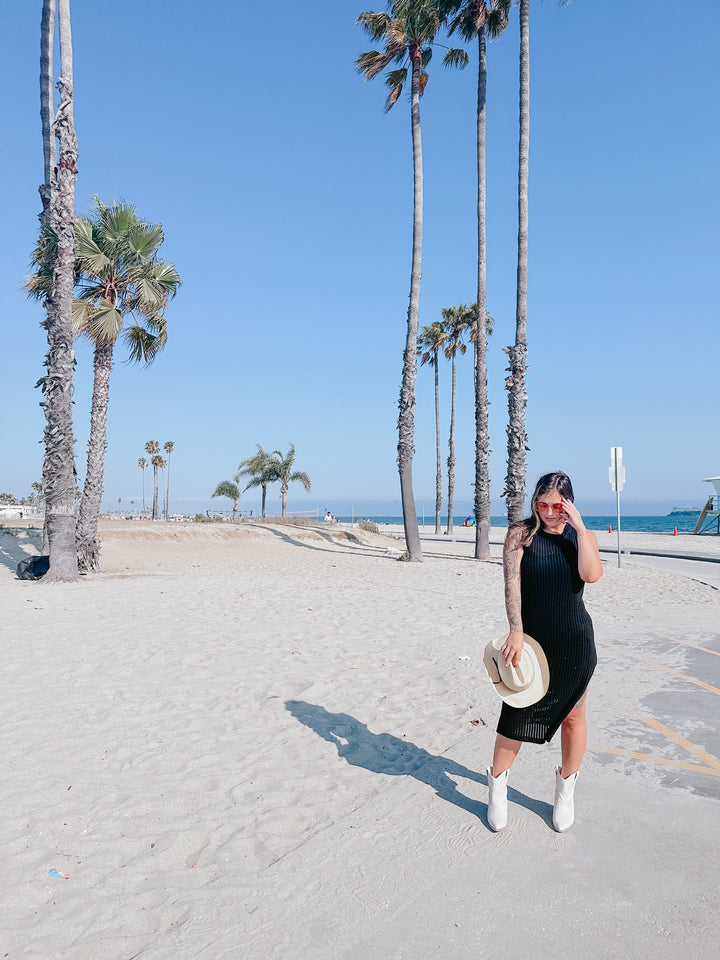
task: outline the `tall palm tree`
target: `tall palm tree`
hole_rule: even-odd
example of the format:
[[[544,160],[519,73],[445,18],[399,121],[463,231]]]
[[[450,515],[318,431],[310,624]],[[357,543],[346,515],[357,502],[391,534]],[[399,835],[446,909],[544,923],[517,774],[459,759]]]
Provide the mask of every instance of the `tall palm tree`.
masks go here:
[[[261,505],[261,515],[264,519],[266,515],[266,504],[267,488],[270,483],[276,482],[278,478],[274,471],[274,462],[272,454],[265,451],[261,445],[257,444],[257,453],[251,457],[244,458],[238,466],[238,477],[250,476],[250,479],[243,490],[260,487],[262,492]]]
[[[160,452],[160,446],[158,441],[151,440],[146,442],[145,447],[145,451],[150,458],[150,463],[153,467],[153,475],[154,491],[153,496],[152,519],[157,519],[158,482],[157,473],[159,464],[156,460]]]
[[[465,354],[467,347],[463,340],[464,335],[470,328],[476,317],[476,305],[461,304],[442,309],[443,322],[447,332],[446,344],[444,352],[447,359],[451,359],[451,413],[449,437],[449,453],[447,462],[448,472],[448,523],[446,533],[449,535],[453,533],[454,492],[455,478],[455,423],[456,401],[456,357],[458,352]]]
[[[90,338],[94,344],[94,379],[87,469],[78,523],[77,542],[79,559],[93,570],[99,566],[99,546],[97,538],[97,525],[103,486],[110,376],[115,345],[122,333],[129,350],[129,359],[133,362],[151,363],[167,342],[166,306],[176,293],[180,280],[174,265],[159,258],[158,250],[164,238],[161,226],[140,220],[134,208],[128,204],[115,202],[109,207],[96,198],[92,215],[78,220],[76,260],[79,293],[73,308],[74,331]]]
[[[143,516],[145,513],[145,485],[144,474],[145,470],[149,464],[145,457],[138,458],[138,465],[142,472],[142,490]]]
[[[170,463],[171,455],[174,449],[174,441],[166,441],[162,447],[167,455],[167,482],[165,508],[165,520],[168,521],[169,507],[170,472]]]
[[[49,281],[43,293],[46,310],[45,328],[47,332],[48,350],[45,358],[46,374],[41,380],[45,416],[43,478],[45,505],[44,539],[50,558],[49,568],[43,579],[47,582],[77,579],[78,571],[75,549],[76,516],[74,495],[76,479],[72,414],[73,375],[75,358],[72,329],[72,299],[74,272],[75,218],[75,186],[78,154],[73,115],[73,66],[69,0],[43,1],[41,29],[41,108],[43,139],[44,181],[40,193],[43,206],[38,251]],[[58,85],[60,102],[53,122],[53,52],[57,8],[61,67]],[[52,232],[57,241],[50,245],[44,240]],[[57,158],[53,145],[54,137],[58,142]]]
[[[428,81],[426,69],[432,55],[432,45],[440,23],[437,6],[428,0],[398,0],[389,4],[390,13],[363,12],[357,21],[374,42],[383,43],[383,49],[363,53],[356,61],[358,69],[369,81],[393,65],[385,78],[389,90],[385,107],[386,113],[396,103],[409,76],[414,190],[412,260],[407,327],[399,405],[398,430],[398,461],[405,536],[408,556],[411,561],[422,561],[422,554],[412,480],[414,441],[415,384],[417,372],[417,344],[422,253],[423,207],[423,174],[421,128],[419,102]]]
[[[527,339],[528,230],[529,137],[530,127],[530,51],[529,28],[530,0],[519,0],[520,45],[519,68],[519,139],[518,162],[518,243],[515,344],[507,348],[509,363],[506,384],[508,391],[508,453],[504,495],[507,503],[508,523],[520,522],[524,516],[526,467],[526,453],[529,448],[526,427],[527,394],[526,379],[528,346]],[[564,4],[570,0],[560,0]]]
[[[300,482],[308,493],[311,489],[311,481],[307,473],[293,469],[296,455],[295,446],[291,443],[285,456],[278,450],[273,451],[270,469],[274,471],[276,480],[281,483],[281,517],[287,517],[287,497],[289,482]]]
[[[241,494],[239,486],[239,477],[237,474],[232,481],[222,481],[216,487],[212,497],[224,496],[233,500],[233,508],[232,521],[236,523],[238,504]]]
[[[448,334],[442,322],[436,321],[420,330],[418,337],[418,352],[422,365],[430,364],[434,371],[435,395],[436,445],[436,486],[435,509],[435,535],[441,534],[442,486],[442,472],[440,430],[439,385],[439,354],[446,344]]]
[[[154,479],[153,508],[152,519],[155,520],[159,518],[160,512],[158,508],[159,500],[159,480],[158,471],[164,469],[166,462],[160,453],[156,453],[151,458],[151,464],[154,469]]]
[[[507,348],[509,363],[506,384],[508,392],[508,424],[507,428],[508,450],[504,495],[507,499],[508,524],[519,523],[524,516],[527,437],[526,426],[527,312],[528,234],[529,125],[530,121],[529,98],[530,91],[529,36],[529,0],[520,0],[519,18],[520,24],[518,202],[518,243],[515,344]]]
[[[478,80],[476,126],[478,186],[477,212],[478,234],[477,244],[478,254],[477,309],[478,328],[481,334],[474,340],[474,358],[476,449],[474,507],[476,526],[475,559],[488,559],[490,555],[489,546],[490,520],[489,453],[487,378],[487,344],[484,327],[479,321],[487,315],[486,254],[486,150],[487,36],[499,36],[507,24],[511,0],[441,0],[441,13],[448,19],[450,35],[457,30],[466,41],[478,40]]]

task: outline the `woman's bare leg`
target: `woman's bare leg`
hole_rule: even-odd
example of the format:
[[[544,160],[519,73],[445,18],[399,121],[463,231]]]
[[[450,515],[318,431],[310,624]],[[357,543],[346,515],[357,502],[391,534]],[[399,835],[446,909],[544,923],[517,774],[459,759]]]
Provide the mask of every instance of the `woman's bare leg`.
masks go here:
[[[585,750],[587,737],[586,716],[586,710],[587,690],[582,696],[580,700],[563,722],[561,728],[561,743],[562,759],[561,776],[566,779],[579,770]]]
[[[492,768],[492,776],[496,778],[506,770],[510,768],[523,742],[508,738],[502,735],[497,734],[495,743]]]

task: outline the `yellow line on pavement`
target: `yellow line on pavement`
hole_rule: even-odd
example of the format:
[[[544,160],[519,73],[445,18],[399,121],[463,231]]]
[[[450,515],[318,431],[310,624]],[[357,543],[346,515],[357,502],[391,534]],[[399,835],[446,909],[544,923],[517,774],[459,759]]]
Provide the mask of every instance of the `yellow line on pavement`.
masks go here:
[[[675,761],[665,758],[619,748],[592,746],[591,744],[590,749],[596,751],[636,759],[645,762],[663,766],[668,766],[708,775],[720,777],[720,768],[711,767],[687,762]]]
[[[720,688],[714,686],[703,681],[696,679],[657,662],[638,655],[628,649],[621,647],[614,648],[640,661],[656,667],[666,672],[699,686],[702,688],[714,693],[720,695]]]
[[[697,645],[688,642],[688,641],[676,638],[656,631],[652,631],[655,635],[692,648],[704,652],[720,657],[720,651],[713,650]]]
[[[706,751],[700,746],[696,745],[657,720],[650,717],[641,717],[640,719],[650,727],[676,743],[692,754],[700,760],[718,770],[720,775],[720,760]]]

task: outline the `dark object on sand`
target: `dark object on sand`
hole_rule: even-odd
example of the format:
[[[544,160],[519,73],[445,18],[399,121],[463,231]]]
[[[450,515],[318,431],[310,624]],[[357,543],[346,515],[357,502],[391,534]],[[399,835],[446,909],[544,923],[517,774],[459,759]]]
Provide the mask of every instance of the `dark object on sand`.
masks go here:
[[[22,580],[37,580],[43,577],[49,568],[49,556],[37,556],[33,557],[29,557],[19,562],[16,569],[17,577]]]

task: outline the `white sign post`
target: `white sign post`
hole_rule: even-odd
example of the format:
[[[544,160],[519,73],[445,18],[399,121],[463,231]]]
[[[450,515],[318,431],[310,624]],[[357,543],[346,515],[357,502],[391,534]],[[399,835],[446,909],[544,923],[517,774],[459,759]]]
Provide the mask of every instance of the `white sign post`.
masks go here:
[[[620,494],[626,478],[625,471],[622,461],[622,447],[612,447],[610,452],[611,454],[611,464],[609,470],[609,477],[612,490],[616,492],[617,506],[617,555],[618,567],[621,567],[620,524]]]

